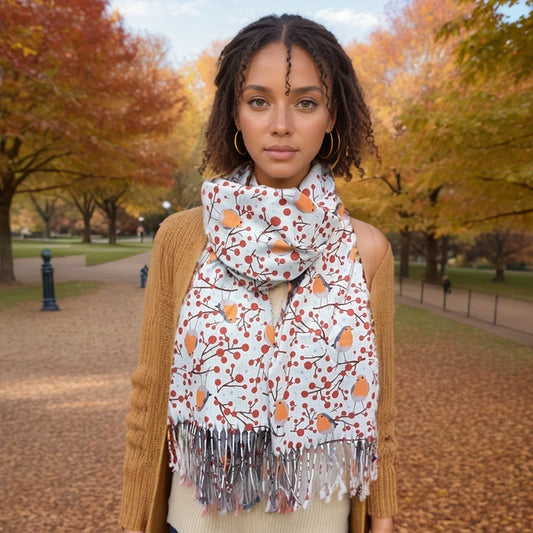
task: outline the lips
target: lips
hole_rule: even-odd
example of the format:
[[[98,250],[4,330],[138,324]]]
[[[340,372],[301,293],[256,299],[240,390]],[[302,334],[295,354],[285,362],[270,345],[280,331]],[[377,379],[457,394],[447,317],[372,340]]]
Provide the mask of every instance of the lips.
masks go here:
[[[291,146],[287,145],[270,145],[265,150],[270,157],[277,160],[285,160],[289,159],[293,157],[297,151],[297,149]]]

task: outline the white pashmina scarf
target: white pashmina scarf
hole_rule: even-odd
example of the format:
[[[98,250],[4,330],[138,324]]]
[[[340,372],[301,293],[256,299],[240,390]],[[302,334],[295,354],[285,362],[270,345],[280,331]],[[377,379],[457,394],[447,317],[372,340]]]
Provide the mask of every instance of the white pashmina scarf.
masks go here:
[[[267,498],[267,511],[284,512],[305,507],[315,489],[326,501],[334,491],[364,498],[369,493],[369,481],[376,478],[378,366],[368,292],[351,222],[337,195],[331,170],[316,163],[297,189],[278,189],[251,184],[252,166],[244,165],[230,176],[205,182],[202,191],[207,246],[199,261],[181,310],[175,340],[169,402],[169,442],[171,467],[186,481],[196,484],[198,501],[221,512],[238,512],[254,505],[263,497]],[[285,281],[291,286],[278,323],[273,322],[268,290]]]

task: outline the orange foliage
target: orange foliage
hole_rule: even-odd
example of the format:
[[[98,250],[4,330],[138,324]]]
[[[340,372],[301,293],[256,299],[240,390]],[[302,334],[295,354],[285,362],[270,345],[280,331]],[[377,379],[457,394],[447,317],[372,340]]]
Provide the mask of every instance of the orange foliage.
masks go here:
[[[10,244],[9,210],[14,193],[27,189],[35,191],[61,186],[73,180],[89,176],[155,179],[170,175],[173,169],[173,160],[160,152],[159,147],[162,138],[170,133],[183,108],[183,90],[179,76],[166,65],[161,42],[154,38],[138,38],[127,33],[119,16],[110,13],[108,0],[43,0],[32,2],[20,0],[0,0],[0,70],[2,74],[0,100],[0,281],[10,281],[13,277]]]

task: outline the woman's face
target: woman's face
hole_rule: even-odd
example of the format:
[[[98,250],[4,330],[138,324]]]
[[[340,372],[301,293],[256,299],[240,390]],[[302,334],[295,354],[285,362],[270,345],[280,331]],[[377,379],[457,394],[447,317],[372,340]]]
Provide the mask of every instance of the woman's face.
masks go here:
[[[289,77],[290,93],[286,95],[287,57],[287,47],[281,43],[271,43],[263,48],[254,55],[247,69],[241,97],[238,104],[236,122],[237,128],[241,130],[246,148],[254,163],[255,176],[259,184],[278,188],[297,187],[309,171],[311,162],[317,154],[322,144],[325,133],[332,130],[335,122],[328,109],[325,88],[320,79],[320,75],[311,56],[300,47],[293,47],[291,53],[291,68]]]

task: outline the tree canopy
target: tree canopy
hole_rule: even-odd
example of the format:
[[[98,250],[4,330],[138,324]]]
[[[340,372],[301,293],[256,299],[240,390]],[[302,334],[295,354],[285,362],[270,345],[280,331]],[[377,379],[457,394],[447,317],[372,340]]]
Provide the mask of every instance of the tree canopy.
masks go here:
[[[13,280],[13,265],[11,253],[9,215],[13,197],[17,192],[49,190],[90,178],[121,179],[159,179],[172,173],[172,161],[158,150],[159,140],[171,131],[183,107],[182,85],[176,73],[165,64],[162,44],[156,38],[140,38],[125,31],[121,17],[110,11],[108,0],[42,0],[38,2],[19,0],[0,0],[0,71],[1,75],[0,114],[0,282]]]

